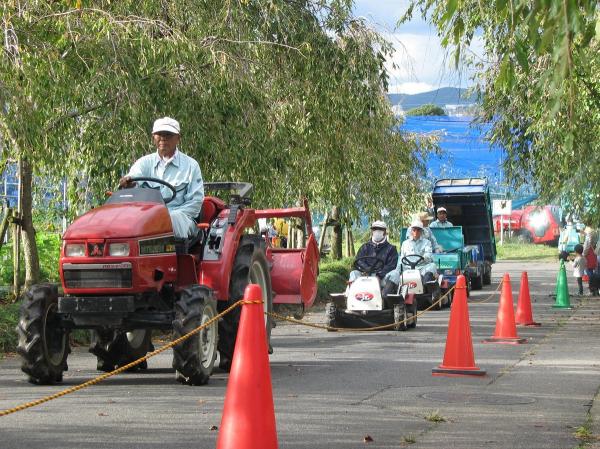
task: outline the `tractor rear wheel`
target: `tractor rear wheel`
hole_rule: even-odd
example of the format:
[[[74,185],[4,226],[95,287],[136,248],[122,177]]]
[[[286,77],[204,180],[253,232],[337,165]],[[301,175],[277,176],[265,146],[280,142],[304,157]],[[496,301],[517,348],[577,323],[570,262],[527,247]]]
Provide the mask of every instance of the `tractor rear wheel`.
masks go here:
[[[138,329],[126,332],[110,329],[92,330],[89,352],[97,356],[97,368],[99,371],[110,372],[117,368],[128,364],[144,356],[149,351],[153,350],[151,339],[151,330],[145,329]],[[147,361],[143,361],[132,369],[147,369]]]
[[[405,304],[395,304],[393,310],[394,326],[394,330],[399,331],[406,331],[408,327],[407,320],[408,322],[408,316]]]
[[[243,298],[246,286],[251,283],[257,284],[261,287],[264,312],[270,314],[273,310],[273,306],[270,271],[265,252],[265,242],[259,235],[243,235],[240,241],[232,268],[229,289],[229,300],[225,302],[219,302],[219,310],[221,311]],[[237,307],[219,321],[219,335],[218,348],[220,356],[219,368],[229,372],[233,356],[241,311],[241,307]],[[271,352],[270,338],[272,326],[272,319],[271,315],[265,315],[265,327],[269,352]]]
[[[173,367],[176,371],[176,379],[191,385],[202,385],[207,383],[213,370],[217,354],[218,328],[217,322],[213,322],[191,337],[173,347]],[[180,298],[175,305],[175,319],[173,323],[174,337],[176,339],[205,324],[216,316],[216,303],[211,290],[203,286],[193,286],[182,291]]]
[[[46,284],[32,286],[25,294],[20,310],[20,318],[16,329],[18,334],[18,344],[17,351],[22,359],[21,369],[28,375],[30,383],[43,384],[51,384],[62,381],[63,372],[67,370],[67,356],[70,351],[69,342],[69,331],[63,328],[57,315],[58,303],[58,290],[56,285]]]

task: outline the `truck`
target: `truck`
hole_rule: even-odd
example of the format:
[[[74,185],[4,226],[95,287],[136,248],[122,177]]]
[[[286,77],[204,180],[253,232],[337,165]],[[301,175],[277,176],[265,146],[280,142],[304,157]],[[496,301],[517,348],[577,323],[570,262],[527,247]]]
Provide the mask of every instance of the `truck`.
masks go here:
[[[453,231],[449,228],[430,228],[435,232],[436,238],[443,242],[450,241],[446,246],[456,243],[456,247],[444,248],[446,254],[437,255],[438,272],[443,274],[449,286],[454,285],[458,271],[464,269],[468,289],[481,289],[483,285],[489,285],[491,281],[492,264],[496,261],[496,243],[492,218],[491,204],[488,184],[486,178],[460,178],[456,179],[441,179],[436,181],[432,193],[432,200],[435,209],[442,207],[446,208],[448,219],[455,227],[459,228],[463,237],[462,248],[457,234],[459,229]],[[447,253],[458,253],[451,258],[453,266],[445,268]],[[466,265],[459,268],[457,264]],[[450,270],[454,270],[454,274],[450,274]],[[448,229],[442,232],[438,229]],[[449,235],[443,237],[444,232]]]
[[[513,210],[510,216],[494,216],[494,230],[499,234],[501,226],[504,231],[510,230],[511,234],[521,242],[526,243],[557,245],[561,231],[561,221],[562,209],[558,206],[554,205],[536,206],[531,205],[520,209]]]
[[[303,309],[312,305],[317,291],[318,253],[307,202],[296,208],[255,210],[251,206],[253,185],[243,182],[205,183],[205,190],[215,192],[215,196],[206,196],[197,222],[198,234],[192,239],[175,239],[167,204],[177,193],[175,186],[155,178],[131,178],[139,187],[115,191],[104,205],[91,210],[75,220],[64,233],[59,262],[60,284],[35,284],[24,294],[17,329],[21,368],[33,384],[52,384],[62,381],[64,371],[68,370],[69,334],[75,329],[90,329],[92,336],[89,351],[96,356],[97,370],[108,372],[138,359],[152,351],[152,330],[171,331],[176,339],[198,327],[241,299],[246,286],[251,283],[261,286],[266,331],[269,347],[273,318],[268,315],[276,304],[291,304]],[[240,315],[239,306],[192,337],[174,346],[172,363],[178,382],[200,386],[208,382],[218,355],[220,368],[228,371],[233,355]],[[282,217],[293,221],[300,236],[291,248],[269,248],[258,227],[257,218]],[[171,191],[171,198],[163,198],[156,185],[163,185]],[[142,371],[148,367],[144,360],[138,366]]]

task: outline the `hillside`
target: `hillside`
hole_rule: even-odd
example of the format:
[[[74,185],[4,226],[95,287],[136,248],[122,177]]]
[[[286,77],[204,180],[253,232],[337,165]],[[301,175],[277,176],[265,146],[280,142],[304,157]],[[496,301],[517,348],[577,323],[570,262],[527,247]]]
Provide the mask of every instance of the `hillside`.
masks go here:
[[[476,99],[475,94],[465,98],[463,97],[466,93],[467,89],[461,88],[445,87],[433,91],[410,95],[406,94],[388,94],[391,103],[394,105],[400,104],[403,110],[408,110],[426,104],[434,104],[442,107],[448,104],[464,104],[475,103]]]

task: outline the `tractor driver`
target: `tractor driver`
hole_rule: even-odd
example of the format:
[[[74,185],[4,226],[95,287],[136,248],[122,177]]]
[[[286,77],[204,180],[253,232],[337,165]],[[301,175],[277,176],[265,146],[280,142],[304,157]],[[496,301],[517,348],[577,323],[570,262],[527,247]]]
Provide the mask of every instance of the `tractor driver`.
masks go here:
[[[447,220],[447,211],[445,207],[438,207],[437,210],[437,219],[430,224],[429,226],[430,228],[441,227],[449,227],[453,226],[453,224]]]
[[[362,257],[372,257],[383,261],[383,266],[375,275],[382,281],[387,274],[395,268],[398,260],[398,255],[396,247],[389,242],[387,236],[387,226],[385,222],[378,220],[372,223],[371,228],[371,239],[361,246],[356,256],[356,260]],[[361,272],[367,271],[373,264],[374,259],[370,260],[358,261],[358,266],[359,270],[353,270],[350,274],[349,281],[352,282],[361,275]]]
[[[388,281],[396,285],[396,289],[400,281],[400,276],[401,270],[406,270],[411,268],[403,263],[401,258],[412,255],[418,255],[423,257],[423,260],[418,263],[416,267],[420,271],[424,285],[428,286],[428,291],[434,283],[437,285],[435,278],[437,274],[437,268],[432,258],[432,249],[431,242],[423,236],[424,226],[420,220],[414,220],[408,230],[410,237],[403,242],[401,246],[400,256],[396,268],[388,274]]]
[[[195,219],[200,213],[204,197],[204,188],[202,176],[198,162],[192,158],[179,151],[178,146],[180,139],[180,126],[178,121],[169,117],[164,117],[156,120],[153,125],[152,138],[157,149],[156,153],[144,156],[135,162],[127,175],[120,179],[119,184],[121,188],[134,186],[135,182],[129,181],[133,177],[151,177],[161,179],[172,185],[176,189],[177,194],[174,200],[167,204],[171,219],[175,237],[188,239],[197,235],[197,229]],[[151,188],[160,188],[161,192],[166,199],[173,193],[166,187],[158,184],[148,183]]]

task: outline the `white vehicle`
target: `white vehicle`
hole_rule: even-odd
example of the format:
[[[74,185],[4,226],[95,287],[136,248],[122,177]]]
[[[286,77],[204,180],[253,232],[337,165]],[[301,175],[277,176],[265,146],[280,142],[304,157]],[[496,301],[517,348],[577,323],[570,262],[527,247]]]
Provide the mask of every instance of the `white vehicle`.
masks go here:
[[[431,281],[429,285],[425,285],[420,271],[416,266],[425,259],[419,254],[411,254],[401,258],[402,266],[410,266],[410,269],[401,269],[400,293],[405,299],[411,298],[410,301],[415,303],[420,306],[419,308],[424,309],[429,307],[438,301],[442,295],[441,287],[443,279],[443,275],[438,275],[438,278]],[[450,302],[449,298],[444,301],[438,303],[436,308],[439,310],[443,307],[443,302]]]
[[[393,329],[402,331],[416,327],[417,320],[416,315],[417,310],[416,301],[408,300],[399,291],[387,295],[388,308],[382,295],[381,284],[375,273],[383,268],[383,261],[375,257],[368,256],[357,258],[354,263],[353,268],[361,271],[361,275],[348,285],[344,293],[329,294],[332,300],[326,306],[327,322],[328,326],[336,328],[364,328],[388,325],[394,323]],[[367,270],[359,270],[361,265],[368,265]]]

